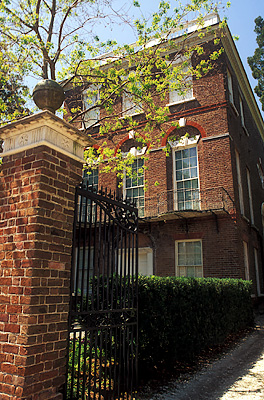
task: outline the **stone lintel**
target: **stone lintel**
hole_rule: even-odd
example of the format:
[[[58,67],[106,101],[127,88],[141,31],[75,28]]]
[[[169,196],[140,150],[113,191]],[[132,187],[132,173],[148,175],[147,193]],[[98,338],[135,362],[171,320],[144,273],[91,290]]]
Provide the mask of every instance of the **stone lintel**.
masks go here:
[[[42,145],[46,145],[64,154],[81,162],[83,162],[84,148],[93,144],[94,140],[67,122],[48,111],[43,111],[41,112],[11,123],[0,128],[0,138],[4,141],[2,157],[10,155]]]

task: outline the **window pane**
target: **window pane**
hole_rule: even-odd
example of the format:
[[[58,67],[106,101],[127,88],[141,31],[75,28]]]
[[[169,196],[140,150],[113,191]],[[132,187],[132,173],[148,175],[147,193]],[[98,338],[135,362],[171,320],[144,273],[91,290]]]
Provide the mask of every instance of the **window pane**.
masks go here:
[[[192,187],[193,189],[197,189],[198,187],[198,179],[194,179],[190,182],[192,182]]]
[[[182,150],[182,158],[188,158],[189,156],[189,149],[184,149],[186,150]]]
[[[182,161],[183,160],[180,160],[176,161],[176,170],[182,169],[182,164],[183,166]]]
[[[184,169],[186,170],[183,170],[183,179],[189,179],[190,177],[190,171],[188,169]]]
[[[197,168],[191,168],[191,178],[193,178],[197,177]]]
[[[176,174],[176,180],[182,180],[182,171],[177,171]]]
[[[193,267],[188,267],[187,270],[187,277],[195,277],[195,268]]]
[[[186,189],[190,189],[192,186],[192,181],[190,180],[185,181],[183,182],[185,190]]]
[[[190,147],[190,157],[196,157],[197,155],[196,147],[192,147],[191,149]]]
[[[181,159],[182,158],[182,154],[180,153],[182,153],[180,149],[179,151],[177,151],[175,152],[175,156],[176,160]]]
[[[197,165],[197,158],[195,157],[191,157],[190,160],[190,167],[196,167]]]
[[[183,164],[182,162],[183,168],[189,168],[189,159],[187,158],[188,159],[183,159]]]
[[[177,189],[182,189],[184,187],[184,183],[186,182],[181,181],[179,182],[177,182]]]

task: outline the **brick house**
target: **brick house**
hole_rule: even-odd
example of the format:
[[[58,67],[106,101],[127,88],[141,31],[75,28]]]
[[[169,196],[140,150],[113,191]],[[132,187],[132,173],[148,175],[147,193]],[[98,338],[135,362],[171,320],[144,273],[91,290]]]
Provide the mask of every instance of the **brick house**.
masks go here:
[[[145,150],[137,151],[132,132],[121,131],[110,141],[109,145],[124,152],[133,151],[137,156],[133,166],[137,179],[126,178],[122,189],[118,189],[118,180],[113,173],[104,174],[94,170],[91,175],[86,176],[88,183],[123,191],[123,196],[134,198],[138,204],[140,217],[139,230],[139,272],[143,274],[154,274],[165,276],[226,277],[248,279],[253,280],[253,296],[264,296],[263,245],[263,219],[262,206],[264,199],[264,123],[230,32],[227,26],[220,41],[225,51],[217,61],[217,67],[204,77],[198,80],[193,79],[191,88],[183,95],[171,92],[163,102],[169,106],[170,113],[165,135],[160,144],[151,148],[149,159],[145,161],[147,169],[142,172],[143,161],[140,156]],[[87,132],[91,133],[99,145],[103,139],[94,130],[90,132],[88,123]],[[136,113],[132,116],[144,125],[144,115]],[[87,118],[98,118],[101,111],[94,110]],[[204,46],[210,53],[212,49],[212,41],[208,40]],[[126,99],[121,99],[116,106],[121,111]],[[168,156],[162,149],[169,143],[171,150]],[[216,16],[209,22],[217,26],[220,22]],[[180,127],[176,130],[172,123],[177,120]],[[144,192],[144,180],[148,181],[147,190]]]

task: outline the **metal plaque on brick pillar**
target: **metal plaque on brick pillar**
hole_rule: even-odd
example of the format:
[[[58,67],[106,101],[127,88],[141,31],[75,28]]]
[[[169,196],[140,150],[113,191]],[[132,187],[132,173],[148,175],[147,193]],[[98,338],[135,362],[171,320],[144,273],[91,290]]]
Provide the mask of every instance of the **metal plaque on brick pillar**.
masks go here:
[[[119,199],[105,191],[85,186],[85,181],[81,186],[76,188],[72,259],[71,297],[69,321],[69,335],[67,381],[65,392],[65,399],[131,400],[135,398],[134,394],[137,382],[137,344],[138,328],[137,324],[138,314],[138,212],[134,205]]]

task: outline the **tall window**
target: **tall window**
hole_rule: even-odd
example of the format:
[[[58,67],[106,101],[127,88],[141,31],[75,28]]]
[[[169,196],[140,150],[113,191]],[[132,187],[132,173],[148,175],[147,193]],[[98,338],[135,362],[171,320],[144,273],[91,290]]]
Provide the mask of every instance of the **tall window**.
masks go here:
[[[175,241],[176,247],[176,276],[195,277],[203,277],[202,249],[202,244],[200,240],[194,241]]]
[[[240,157],[238,152],[236,149],[235,151],[236,165],[237,173],[238,187],[239,195],[240,211],[243,216],[244,214],[244,206],[243,195],[243,191],[241,175]]]
[[[137,157],[134,161],[131,167],[132,169],[132,173],[131,175],[127,173],[125,177],[124,194],[125,198],[132,199],[135,201],[139,211],[139,216],[142,217],[144,216],[144,159]]]
[[[169,93],[169,103],[179,103],[187,101],[193,99],[193,82],[192,77],[188,72],[190,65],[185,65],[180,68],[179,74],[182,78],[182,87],[183,87],[182,91],[174,89],[173,86],[173,80],[171,83],[171,87]],[[177,65],[181,64],[183,60],[179,60],[179,62],[175,62],[173,63],[173,67],[177,67]]]
[[[142,110],[140,104],[138,104],[136,103],[131,95],[124,93],[123,92],[122,101],[122,111],[124,115],[132,115],[140,113]]]
[[[85,214],[87,217],[86,221],[89,222],[94,222],[95,220],[96,210],[96,206],[90,199],[83,197],[82,200],[82,222],[84,222],[85,218]],[[96,169],[84,170],[83,181],[84,185],[88,188],[92,188],[93,187],[97,192],[98,186],[98,168],[94,168]]]
[[[73,294],[77,295],[81,295],[81,293],[84,295],[91,292],[91,280],[93,276],[94,265],[94,248],[90,246],[75,248],[75,254],[73,270],[74,281]]]
[[[87,128],[94,124],[98,122],[100,117],[100,108],[98,107],[93,108],[99,100],[99,88],[95,87],[96,86],[91,86],[90,88],[83,92],[83,106],[84,110],[88,110],[84,115],[84,124],[85,128]]]
[[[262,161],[260,157],[259,160],[257,164],[257,167],[259,175],[261,182],[262,187],[264,190],[264,173],[262,163]]]
[[[243,240],[244,257],[245,274],[245,279],[248,280],[250,279],[249,268],[249,262],[248,247],[248,243],[244,241]]]
[[[229,99],[230,103],[234,104],[233,88],[232,77],[232,76],[229,70],[227,68],[227,73],[228,85]]]
[[[93,169],[85,170],[84,171],[83,180],[86,186],[88,187],[92,187],[92,186],[96,189],[98,189],[98,168]]]
[[[199,187],[198,166],[197,147],[192,147],[174,151],[175,178],[175,204],[177,210],[182,210],[199,209]]]
[[[254,224],[254,218],[253,203],[252,196],[251,185],[250,172],[248,168],[246,169],[247,173],[247,182],[249,198],[249,203],[250,213],[251,223]]]
[[[257,292],[258,296],[261,295],[260,279],[259,272],[258,254],[258,252],[257,248],[254,248],[254,253],[255,269],[256,276]]]
[[[244,111],[242,98],[243,97],[239,96],[239,100],[240,112],[241,123],[244,128],[245,128],[245,124]]]
[[[142,88],[140,81],[136,80],[136,82],[134,76],[135,72],[134,71],[130,71],[129,73],[129,77],[131,77],[131,81],[129,81],[125,87],[126,90],[127,88],[127,92],[124,91],[122,95],[122,111],[123,115],[130,115],[137,114],[142,112],[142,103],[139,96],[137,99],[136,95],[137,89],[139,92],[138,94],[140,97],[141,93],[141,86]],[[134,96],[129,92],[136,94]],[[128,76],[125,78],[128,79]]]

